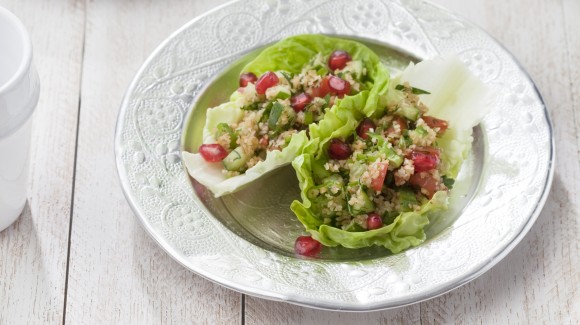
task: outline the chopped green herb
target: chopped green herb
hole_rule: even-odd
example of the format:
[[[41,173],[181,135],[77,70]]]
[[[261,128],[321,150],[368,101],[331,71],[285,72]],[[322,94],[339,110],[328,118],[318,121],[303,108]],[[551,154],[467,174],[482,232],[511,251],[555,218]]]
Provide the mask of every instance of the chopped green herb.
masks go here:
[[[293,77],[293,74],[290,73],[285,71],[279,71],[290,84]]]
[[[306,112],[304,114],[304,120],[303,124],[305,125],[309,125],[309,124],[313,123],[314,119],[313,112],[308,110],[306,110]]]
[[[268,127],[272,130],[276,128],[277,124],[278,121],[284,109],[283,105],[277,102],[275,102],[272,107],[268,121]]]
[[[330,96],[331,98],[330,94],[328,94],[324,97],[325,103],[326,104],[324,105],[329,106],[330,100]]]
[[[259,108],[259,104],[257,103],[252,103],[252,104],[245,106],[240,109],[244,110],[258,110]]]
[[[455,180],[451,178],[446,177],[448,176],[443,176],[442,179],[444,184],[448,189],[452,189],[453,186],[455,182]]]
[[[419,88],[411,87],[411,91],[412,93],[417,95],[426,94],[431,94],[431,93],[425,90]],[[396,86],[395,89],[398,90],[402,91],[406,89],[406,88],[404,85],[400,84]]]
[[[406,188],[402,188],[398,190],[398,195],[401,206],[403,207],[403,211],[411,211],[413,210],[413,206],[418,204],[415,194],[412,189]]]
[[[238,135],[227,123],[220,123],[217,125],[217,129],[216,138],[221,136],[226,133],[228,133],[230,137],[230,148],[235,148]]]

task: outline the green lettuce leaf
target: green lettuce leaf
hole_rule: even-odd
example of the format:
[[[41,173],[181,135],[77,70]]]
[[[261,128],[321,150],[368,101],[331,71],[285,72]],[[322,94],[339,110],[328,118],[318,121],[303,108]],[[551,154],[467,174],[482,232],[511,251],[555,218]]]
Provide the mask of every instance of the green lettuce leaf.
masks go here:
[[[398,215],[391,224],[375,230],[359,232],[351,232],[323,224],[324,217],[315,209],[307,194],[310,189],[315,186],[316,175],[312,171],[314,165],[323,163],[327,158],[316,159],[312,154],[305,153],[297,157],[292,164],[297,173],[300,185],[302,202],[295,200],[291,205],[291,209],[314,239],[326,246],[334,247],[339,245],[349,248],[360,248],[375,245],[383,246],[392,252],[397,253],[410,247],[418,245],[425,240],[424,228],[429,222],[429,218],[447,209],[447,192],[443,191],[436,192],[432,199],[423,205],[419,211],[404,212]]]
[[[293,135],[289,144],[281,150],[274,150],[268,152],[265,160],[248,169],[245,173],[232,177],[227,178],[222,171],[223,167],[222,163],[209,163],[203,159],[200,154],[196,153],[182,152],[183,160],[190,175],[213,192],[214,196],[218,197],[229,194],[241,189],[253,181],[280,167],[291,163],[294,158],[301,153],[303,147],[308,141],[305,130]]]
[[[353,60],[360,60],[368,73],[364,82],[364,89],[370,90],[362,106],[362,112],[367,116],[380,113],[383,108],[379,103],[388,91],[389,77],[389,72],[374,52],[364,45],[355,41],[329,37],[322,35],[299,35],[284,39],[261,52],[256,59],[249,63],[243,68],[242,72],[252,72],[259,76],[268,71],[284,70],[293,73],[299,73],[304,65],[308,63],[318,52],[327,57],[336,49],[347,51]]]
[[[346,138],[355,130],[364,113],[360,110],[367,101],[369,96],[369,91],[363,91],[354,96],[347,96],[342,99],[337,100],[331,109],[327,110],[323,119],[316,124],[309,125],[310,138],[314,140],[308,144],[308,152],[316,152],[318,157],[325,154],[328,141],[333,138]]]
[[[427,114],[448,121],[449,127],[445,133],[436,143],[441,149],[442,173],[451,178],[456,178],[461,168],[463,161],[468,157],[473,139],[472,130],[491,109],[492,98],[489,88],[470,72],[464,64],[456,57],[438,57],[415,64],[411,63],[401,74],[393,78],[391,88],[406,81],[414,87],[427,91],[431,93],[420,95],[421,100],[430,108]],[[389,94],[394,93],[390,89]]]
[[[304,131],[293,136],[288,146],[281,151],[268,152],[265,160],[238,176],[228,178],[222,173],[223,165],[218,163],[208,163],[198,154],[182,153],[184,162],[190,174],[198,181],[210,189],[216,197],[235,192],[254,180],[271,171],[289,163],[302,152],[306,144],[312,150],[317,150],[319,137],[334,129],[345,130],[343,134],[355,126],[356,119],[360,114],[356,109],[369,105],[369,115],[376,110],[377,104],[386,93],[388,86],[389,75],[377,56],[373,51],[358,42],[328,37],[321,35],[301,35],[287,38],[265,49],[253,60],[244,67],[240,73],[252,72],[259,76],[268,71],[286,71],[290,73],[299,73],[304,65],[309,63],[319,52],[326,57],[335,50],[339,49],[347,51],[354,60],[360,60],[367,72],[363,87],[371,90],[365,90],[354,96],[346,96],[342,99],[337,101],[333,107],[327,111],[328,118],[319,129],[315,124],[309,125],[316,135],[310,142]],[[232,124],[242,120],[244,112],[241,107],[245,105],[243,96],[235,90],[230,97],[229,101],[207,111],[206,123],[203,130],[203,143],[215,143],[216,126],[220,123]],[[254,85],[250,84],[245,91],[255,91]]]
[[[336,137],[346,138],[354,132],[362,116],[382,113],[378,107],[372,108],[369,104],[383,105],[398,94],[393,89],[399,84],[408,82],[413,86],[432,93],[420,95],[421,99],[430,109],[428,115],[447,120],[450,126],[443,137],[437,140],[438,145],[442,150],[442,172],[449,177],[455,178],[469,153],[472,140],[471,134],[473,126],[477,125],[489,110],[490,96],[488,88],[469,72],[467,68],[456,58],[438,58],[416,64],[412,64],[388,84],[388,92],[376,102],[362,98],[370,94],[359,93],[360,98],[353,97],[338,102],[317,126],[310,126],[311,136],[316,139],[307,145],[308,150],[294,160],[292,164],[298,176],[302,202],[295,200],[290,207],[314,239],[327,246],[342,246],[350,248],[359,248],[374,245],[383,246],[395,253],[420,244],[425,240],[424,227],[429,223],[429,219],[447,209],[448,201],[448,193],[444,191],[437,192],[430,200],[422,205],[419,211],[403,212],[396,217],[393,222],[379,229],[367,231],[353,232],[325,225],[318,207],[308,197],[309,191],[325,177],[323,166],[328,160],[326,153],[327,144],[330,139]],[[360,102],[366,102],[363,107]]]

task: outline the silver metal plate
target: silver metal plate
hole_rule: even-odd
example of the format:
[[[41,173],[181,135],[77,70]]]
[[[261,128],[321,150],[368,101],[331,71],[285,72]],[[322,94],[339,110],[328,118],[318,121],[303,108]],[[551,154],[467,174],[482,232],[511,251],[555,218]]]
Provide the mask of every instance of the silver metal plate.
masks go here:
[[[322,1],[257,1],[231,2],[194,20],[167,39],[146,61],[131,84],[120,110],[116,136],[116,156],[120,179],[128,201],[152,237],[174,258],[190,270],[225,286],[248,294],[317,308],[362,311],[396,307],[434,297],[472,280],[500,261],[523,237],[532,225],[544,204],[552,180],[554,152],[553,137],[547,111],[532,81],[509,53],[484,32],[449,12],[423,1],[382,1],[344,0]],[[395,255],[378,248],[355,250],[326,248],[318,260],[295,258],[292,250],[294,239],[303,229],[289,209],[289,202],[299,197],[296,178],[291,166],[272,173],[238,193],[217,200],[205,188],[189,178],[182,165],[179,151],[197,148],[206,108],[219,104],[234,90],[241,65],[264,46],[284,37],[303,33],[321,33],[357,39],[372,47],[394,71],[415,58],[427,58],[437,55],[458,55],[497,95],[492,111],[474,131],[474,147],[455,188],[450,212],[429,224],[427,241],[420,246]]]

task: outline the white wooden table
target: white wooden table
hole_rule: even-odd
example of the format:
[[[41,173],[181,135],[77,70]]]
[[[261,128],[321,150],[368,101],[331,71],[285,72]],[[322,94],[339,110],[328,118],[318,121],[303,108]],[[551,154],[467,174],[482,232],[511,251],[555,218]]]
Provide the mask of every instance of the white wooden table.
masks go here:
[[[542,213],[528,235],[506,258],[484,275],[462,287],[432,300],[393,310],[355,314],[321,311],[251,297],[223,288],[188,271],[171,259],[144,231],[125,200],[116,173],[113,154],[113,138],[118,109],[125,91],[138,68],[155,47],[172,32],[191,19],[224,2],[220,0],[139,0],[0,0],[0,5],[6,7],[22,19],[32,37],[36,65],[40,75],[42,91],[34,123],[31,176],[27,207],[18,221],[0,235],[0,324],[315,324],[519,324],[580,324],[580,0],[438,0],[434,1],[467,17],[485,29],[511,50],[533,77],[544,97],[553,121],[557,150],[556,170],[551,193]]]

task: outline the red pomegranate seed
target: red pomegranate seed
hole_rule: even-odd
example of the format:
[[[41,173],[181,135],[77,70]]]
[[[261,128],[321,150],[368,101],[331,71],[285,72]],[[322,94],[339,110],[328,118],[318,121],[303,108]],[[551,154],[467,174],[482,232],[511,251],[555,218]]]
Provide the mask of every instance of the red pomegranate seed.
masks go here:
[[[257,77],[254,73],[248,72],[249,73],[244,73],[240,75],[239,82],[239,86],[242,87],[246,87],[248,83],[254,83],[257,81]]]
[[[300,255],[312,257],[318,255],[322,248],[321,244],[310,236],[301,236],[296,239],[295,244],[295,252]]]
[[[330,142],[330,144],[328,148],[328,153],[331,159],[343,160],[346,159],[350,156],[352,152],[349,146],[345,143],[339,139],[335,138],[333,138]]]
[[[411,152],[411,159],[413,160],[415,173],[418,173],[435,169],[438,165],[440,160],[439,157],[439,151],[434,148],[422,147],[418,147]]]
[[[376,127],[376,126],[372,120],[368,118],[365,118],[359,125],[356,130],[358,136],[366,140],[370,136],[366,133],[368,132],[372,129],[373,131]]]
[[[368,214],[367,221],[367,229],[370,230],[378,229],[384,226],[381,218],[380,215],[374,212],[372,212]]]
[[[269,88],[274,86],[278,84],[279,80],[278,76],[273,72],[269,71],[265,73],[257,80],[257,81],[255,85],[257,94],[265,94],[266,90]]]
[[[351,58],[347,52],[342,50],[336,50],[330,55],[328,63],[329,68],[333,71],[338,69],[342,69],[346,66],[347,62],[351,61]]]
[[[338,77],[334,76],[330,76],[328,80],[329,87],[331,92],[335,93],[340,97],[341,97],[350,93],[350,89],[351,87],[349,82]]]
[[[448,122],[444,120],[435,118],[430,116],[423,116],[422,118],[429,127],[433,129],[438,128],[437,135],[441,135],[445,132],[448,127]]]
[[[199,147],[199,152],[204,159],[209,162],[218,162],[223,160],[228,154],[228,152],[219,144],[204,144]]]
[[[303,111],[308,104],[312,101],[312,97],[306,93],[301,93],[297,95],[296,95],[291,98],[291,105],[294,110],[294,111],[298,112]]]

